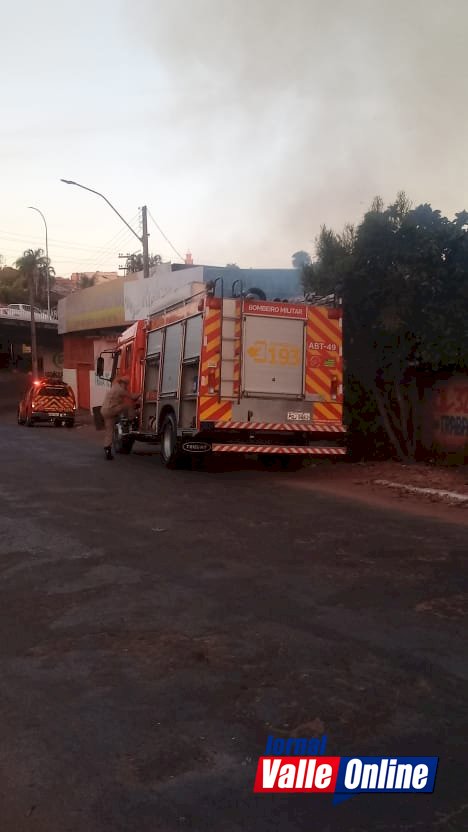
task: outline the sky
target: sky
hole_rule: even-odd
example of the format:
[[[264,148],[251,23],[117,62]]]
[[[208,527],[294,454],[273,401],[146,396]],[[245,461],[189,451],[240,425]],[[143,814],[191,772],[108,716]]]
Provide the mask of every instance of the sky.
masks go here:
[[[347,222],[357,223],[377,193],[388,203],[403,189],[414,203],[428,202],[448,216],[468,207],[468,135],[466,33],[468,29],[468,4],[463,0],[287,0],[85,0],[25,0],[21,3],[0,0],[1,49],[0,54],[0,256],[9,265],[28,247],[45,247],[42,218],[27,206],[40,207],[48,222],[49,254],[58,275],[68,276],[74,271],[117,270],[118,254],[138,250],[139,243],[99,197],[60,182],[62,176],[103,192],[140,234],[140,206],[145,203],[174,248],[163,238],[150,218],[150,250],[176,262],[190,248],[197,263],[222,265],[235,262],[242,267],[288,267],[296,249],[312,251],[322,223],[339,230]]]

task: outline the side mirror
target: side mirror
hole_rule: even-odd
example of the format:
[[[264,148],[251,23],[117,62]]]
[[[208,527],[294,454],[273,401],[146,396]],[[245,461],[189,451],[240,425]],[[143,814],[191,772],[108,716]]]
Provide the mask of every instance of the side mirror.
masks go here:
[[[97,358],[96,365],[96,373],[99,378],[102,378],[104,374],[104,359],[101,355]]]
[[[110,381],[113,382],[117,374],[118,364],[120,354],[120,350],[118,350],[113,353],[112,371],[111,369],[111,372]]]

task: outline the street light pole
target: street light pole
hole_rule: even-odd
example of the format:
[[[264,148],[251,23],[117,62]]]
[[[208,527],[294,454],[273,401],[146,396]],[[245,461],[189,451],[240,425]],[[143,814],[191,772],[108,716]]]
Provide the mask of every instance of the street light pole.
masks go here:
[[[46,258],[47,262],[47,279],[46,283],[47,293],[47,309],[49,317],[51,313],[50,302],[50,275],[49,266],[48,243],[48,232],[47,223],[45,218],[41,210],[36,207],[32,206],[28,206],[29,209],[34,210],[40,214],[44,223],[45,229]]]
[[[143,254],[143,272],[144,278],[149,278],[149,254],[148,241],[147,218],[147,207],[143,205],[142,212],[142,236],[139,235],[129,224],[125,219],[108,199],[105,195],[93,189],[71,180],[61,179],[63,183],[75,186],[88,191],[102,198],[139,241],[142,246]]]

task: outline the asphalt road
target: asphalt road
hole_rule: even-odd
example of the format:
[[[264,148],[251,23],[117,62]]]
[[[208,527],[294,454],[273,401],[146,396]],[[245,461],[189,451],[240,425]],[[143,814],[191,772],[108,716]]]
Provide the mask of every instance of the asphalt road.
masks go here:
[[[368,506],[297,487],[297,475],[240,470],[223,473],[163,470],[157,456],[137,455],[105,463],[91,433],[50,428],[18,428],[9,417],[0,424],[0,580],[0,832],[148,832],[182,830],[237,832],[397,832],[459,832],[468,828],[466,781],[467,695],[466,628],[466,527]],[[268,734],[311,736],[327,733],[329,754],[440,755],[439,773],[434,795],[358,796],[335,808],[328,796],[253,796],[254,771]]]

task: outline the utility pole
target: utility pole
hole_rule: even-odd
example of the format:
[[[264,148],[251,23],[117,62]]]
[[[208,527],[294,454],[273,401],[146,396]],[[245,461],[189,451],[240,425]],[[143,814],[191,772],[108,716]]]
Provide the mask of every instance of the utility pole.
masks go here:
[[[143,254],[143,270],[144,278],[149,278],[149,273],[148,233],[147,226],[147,206],[143,206],[142,211],[142,236],[139,235],[129,224],[125,219],[108,199],[105,195],[93,189],[71,180],[61,179],[63,183],[75,186],[88,191],[102,198],[126,226],[134,236],[138,239],[142,246]]]
[[[146,205],[141,208],[142,216],[142,237],[143,259],[143,275],[144,279],[149,278],[149,261],[148,238],[147,213],[147,207]]]

